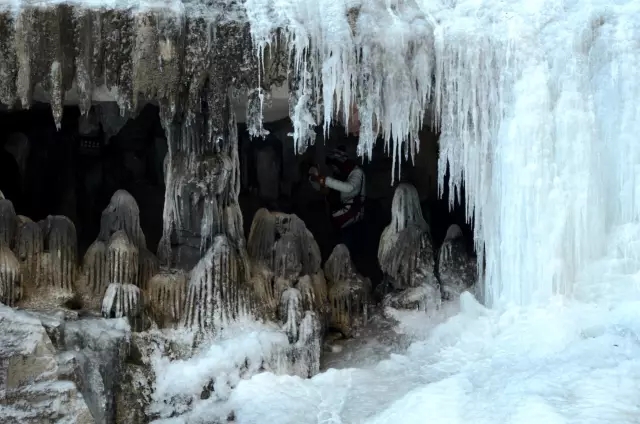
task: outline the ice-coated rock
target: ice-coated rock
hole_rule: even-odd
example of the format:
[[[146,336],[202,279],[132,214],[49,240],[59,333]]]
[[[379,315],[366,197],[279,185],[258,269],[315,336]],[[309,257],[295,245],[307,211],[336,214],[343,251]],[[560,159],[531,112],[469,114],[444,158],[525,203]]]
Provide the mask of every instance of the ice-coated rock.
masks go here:
[[[462,231],[458,225],[452,225],[448,230],[444,241],[439,251],[437,265],[438,278],[440,282],[443,299],[448,300],[456,299],[462,292],[469,289],[476,283],[477,277],[477,265],[475,260],[469,255],[463,235]]]
[[[130,241],[125,231],[119,230],[111,235],[107,248],[108,278],[108,283],[117,283],[134,285],[138,283],[139,265],[139,251],[135,244]]]
[[[146,248],[146,240],[144,235],[140,226],[140,214],[138,204],[131,194],[124,190],[118,190],[112,196],[109,204],[102,213],[100,229],[99,239],[105,242],[109,241],[114,233],[121,231],[125,233],[129,241],[135,245],[137,249]]]
[[[219,235],[214,238],[213,243],[206,254],[191,272],[188,284],[185,308],[181,321],[182,326],[193,330],[208,332],[214,334],[242,315],[247,312],[249,298],[247,294],[247,277],[246,262],[242,257],[242,252],[232,245],[228,238],[223,235]]]
[[[337,245],[325,265],[325,275],[327,280],[329,303],[331,309],[330,326],[341,332],[346,337],[350,337],[367,322],[369,305],[371,301],[371,282],[357,273],[350,257],[348,249],[343,245]]]
[[[151,278],[148,284],[147,295],[147,299],[150,316],[160,328],[169,328],[177,326],[183,314],[184,303],[186,298],[187,280],[187,274],[180,270],[163,269]]]

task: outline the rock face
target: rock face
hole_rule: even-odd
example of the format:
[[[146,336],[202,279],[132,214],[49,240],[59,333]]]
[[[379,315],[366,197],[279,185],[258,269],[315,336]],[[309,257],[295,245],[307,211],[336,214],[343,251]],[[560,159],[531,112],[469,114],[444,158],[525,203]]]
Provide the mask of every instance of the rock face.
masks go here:
[[[115,404],[118,381],[128,349],[128,325],[120,320],[106,320],[98,318],[79,319],[71,313],[62,311],[46,313],[19,311],[0,305],[0,324],[3,330],[0,336],[0,413],[6,423],[72,422],[77,424],[102,423],[114,422],[116,409]]]

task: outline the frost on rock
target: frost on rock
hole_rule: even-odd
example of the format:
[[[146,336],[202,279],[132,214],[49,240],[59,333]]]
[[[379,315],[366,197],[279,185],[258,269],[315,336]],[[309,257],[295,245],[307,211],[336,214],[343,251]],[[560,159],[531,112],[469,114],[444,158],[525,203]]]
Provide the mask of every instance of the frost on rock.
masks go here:
[[[163,269],[149,280],[148,287],[145,291],[150,316],[160,328],[172,328],[178,325],[182,316],[185,304],[187,285],[187,275],[184,271],[177,270]]]
[[[476,283],[477,277],[477,266],[474,259],[469,255],[463,235],[460,227],[456,225],[451,225],[448,230],[444,242],[439,251],[437,265],[437,272],[444,301],[458,298],[462,292],[469,289]]]
[[[0,302],[8,306],[14,306],[20,299],[22,295],[21,278],[21,269],[19,261],[9,247],[3,244],[0,244]]]
[[[104,318],[127,318],[133,331],[142,331],[144,323],[143,320],[143,296],[141,290],[136,286],[132,284],[120,283],[110,283],[106,291],[102,303],[101,311]]]
[[[371,282],[357,273],[351,260],[349,252],[345,245],[337,245],[325,264],[325,274],[329,288],[328,290],[329,304],[331,309],[330,326],[341,332],[346,337],[350,337],[366,324],[368,317],[368,310],[371,299]]]
[[[191,272],[188,284],[185,307],[181,321],[181,326],[200,332],[215,334],[248,312],[247,273],[246,264],[241,251],[231,243],[225,235],[217,235],[208,251]]]

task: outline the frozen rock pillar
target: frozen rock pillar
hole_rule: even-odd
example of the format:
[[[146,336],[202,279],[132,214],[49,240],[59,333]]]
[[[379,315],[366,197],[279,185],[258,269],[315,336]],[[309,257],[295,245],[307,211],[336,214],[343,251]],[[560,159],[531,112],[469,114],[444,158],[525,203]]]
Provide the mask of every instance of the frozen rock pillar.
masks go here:
[[[176,105],[169,97],[162,105],[161,117],[167,137],[168,151],[165,161],[165,178],[166,188],[164,214],[164,232],[159,254],[165,265],[175,266],[187,270],[191,269],[211,246],[216,235],[225,235],[231,243],[243,248],[242,220],[238,200],[240,184],[240,172],[236,121],[228,96],[228,87],[234,83],[236,70],[248,68],[244,65],[253,57],[247,28],[233,24],[219,23],[215,40],[211,40],[207,24],[198,20],[187,21],[183,74],[181,78],[189,84],[184,103]]]

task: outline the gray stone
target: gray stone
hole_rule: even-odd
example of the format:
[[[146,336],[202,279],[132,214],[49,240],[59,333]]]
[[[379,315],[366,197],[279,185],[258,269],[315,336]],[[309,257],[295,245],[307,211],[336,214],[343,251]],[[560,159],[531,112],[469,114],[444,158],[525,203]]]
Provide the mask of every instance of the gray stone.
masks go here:
[[[0,326],[3,330],[0,336],[0,415],[3,423],[42,423],[57,422],[87,424],[95,422],[87,404],[74,381],[68,379],[68,358],[59,358],[50,337],[38,318],[23,311],[17,311],[0,304]],[[64,360],[61,365],[59,359]]]

